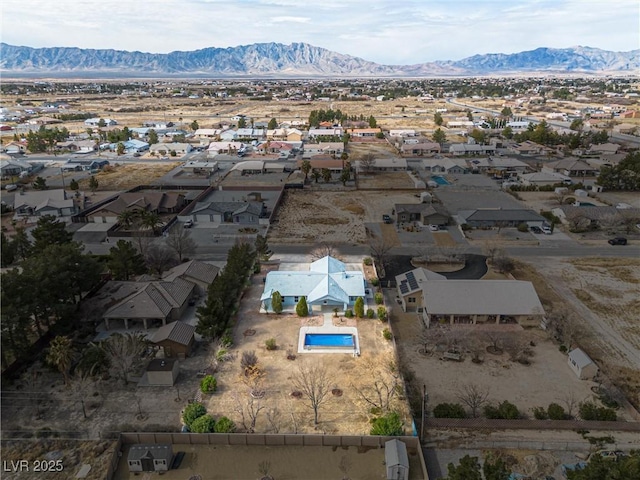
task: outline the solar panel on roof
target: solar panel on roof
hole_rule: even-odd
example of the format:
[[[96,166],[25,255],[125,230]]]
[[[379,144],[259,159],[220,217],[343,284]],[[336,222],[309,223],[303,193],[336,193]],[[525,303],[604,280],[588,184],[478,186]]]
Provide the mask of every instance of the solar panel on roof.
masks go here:
[[[414,272],[408,272],[406,275],[409,285],[412,290],[414,290],[418,289],[418,284],[413,273]]]
[[[409,291],[407,286],[407,282],[403,280],[400,284],[400,290],[402,294],[406,294]]]

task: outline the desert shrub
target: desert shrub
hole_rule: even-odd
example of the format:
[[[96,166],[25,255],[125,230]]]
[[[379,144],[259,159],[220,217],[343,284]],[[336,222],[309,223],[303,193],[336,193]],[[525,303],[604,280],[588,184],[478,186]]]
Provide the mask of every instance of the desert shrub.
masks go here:
[[[568,351],[567,347],[564,345],[560,345],[559,350],[561,351],[559,352],[566,353]]]
[[[388,414],[371,420],[372,427],[369,435],[394,436],[400,436],[404,433],[402,421],[399,414],[396,412],[390,412]]]
[[[207,375],[201,380],[200,384],[200,388],[203,393],[212,393],[216,391],[217,387],[217,381],[215,377],[211,375]]]
[[[235,424],[232,420],[225,416],[221,416],[218,420],[215,425],[215,433],[234,433],[236,428]]]
[[[185,407],[184,411],[182,416],[184,424],[191,428],[192,423],[198,418],[206,414],[206,409],[203,404],[197,403],[191,403]]]
[[[383,304],[384,300],[382,293],[378,293],[380,292],[374,294],[374,300],[377,305],[379,305]]]
[[[563,407],[556,403],[551,403],[548,407],[547,413],[549,418],[553,420],[563,420],[567,418],[566,412]]]
[[[274,338],[270,338],[265,341],[265,343],[266,349],[270,351],[276,350],[277,348],[276,340]]]
[[[387,319],[387,311],[385,307],[381,306],[377,308],[377,314],[378,318],[382,321],[386,321]]]
[[[489,405],[484,408],[484,413],[487,418],[492,419],[517,419],[520,417],[520,413],[515,405],[505,400],[497,406]]]
[[[617,417],[616,412],[612,409],[605,407],[599,407],[592,402],[585,402],[580,404],[579,411],[580,417],[584,420],[607,421],[616,421]]]
[[[348,318],[353,318],[354,315],[353,310],[349,309],[345,311],[345,317]]]
[[[83,352],[77,367],[82,374],[89,375],[98,375],[107,371],[110,366],[110,361],[104,349],[98,345],[90,344]]]
[[[201,416],[194,420],[190,426],[190,431],[194,433],[211,433],[215,431],[216,423],[214,418],[210,415],[206,414]]]
[[[373,263],[373,261],[371,257],[365,257],[363,260],[364,265],[371,266]]]
[[[387,328],[385,328],[382,333],[384,339],[385,338],[387,340],[391,340],[392,336],[392,335],[389,329]]]
[[[227,349],[233,346],[233,340],[232,336],[229,332],[225,332],[227,333],[224,333],[220,340],[220,346]]]
[[[465,223],[463,224],[460,225],[460,226],[463,231],[468,231],[472,229],[472,227]]]
[[[227,357],[228,352],[226,349],[222,349],[222,348],[218,350],[216,354],[216,360],[220,362],[224,362]]]
[[[359,318],[363,318],[364,316],[364,300],[362,297],[358,297],[355,302],[354,307],[354,312],[355,316]]]
[[[433,411],[434,417],[439,418],[466,418],[466,413],[463,406],[457,403],[441,403],[436,406]]]
[[[528,225],[525,223],[521,223],[517,226],[517,230],[524,233],[528,232]]]
[[[258,358],[255,351],[246,351],[242,353],[241,362],[241,368],[245,373],[252,369],[256,367],[258,363]]]
[[[367,318],[371,319],[374,318],[375,314],[375,312],[372,308],[368,308],[366,314]]]
[[[546,410],[542,407],[535,407],[531,410],[533,411],[534,418],[538,420],[544,420],[548,419],[548,415]]]
[[[380,282],[378,278],[372,278],[370,281],[371,284],[376,287],[380,284]]]

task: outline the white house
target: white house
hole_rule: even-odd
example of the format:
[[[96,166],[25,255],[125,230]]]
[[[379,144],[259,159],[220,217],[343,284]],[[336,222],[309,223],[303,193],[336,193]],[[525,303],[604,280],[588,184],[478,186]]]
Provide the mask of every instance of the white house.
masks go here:
[[[365,292],[365,282],[363,272],[358,270],[347,270],[346,265],[333,257],[326,256],[310,264],[308,271],[271,271],[267,275],[263,292],[261,297],[262,307],[265,311],[272,310],[271,298],[274,292],[279,292],[283,299],[282,303],[284,308],[294,309],[301,297],[305,297],[310,310],[315,308],[320,311],[324,308],[331,310],[336,307],[344,311],[354,304],[358,297],[364,298]]]
[[[108,118],[96,118],[98,117],[94,118],[86,119],[84,123],[86,127],[87,126],[99,126],[101,120],[105,121],[104,122],[104,126],[114,126],[118,124],[115,120]]]
[[[577,348],[568,353],[568,365],[581,380],[585,379],[590,380],[596,376],[598,372],[598,367],[588,355],[584,351],[579,348]]]

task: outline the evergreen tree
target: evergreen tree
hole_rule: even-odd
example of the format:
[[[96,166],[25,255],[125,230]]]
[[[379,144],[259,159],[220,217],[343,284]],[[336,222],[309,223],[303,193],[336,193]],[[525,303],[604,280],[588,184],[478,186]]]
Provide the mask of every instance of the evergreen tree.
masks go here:
[[[308,316],[309,312],[308,307],[305,296],[301,296],[296,306],[296,314],[300,317],[304,317]]]
[[[282,305],[283,300],[281,294],[277,291],[276,291],[272,293],[271,303],[271,307],[274,312],[274,313],[278,314],[282,313],[283,309],[283,303]]]
[[[64,222],[57,220],[53,215],[46,215],[39,218],[36,226],[31,233],[34,240],[33,248],[38,252],[40,252],[50,245],[60,245],[70,243],[73,237],[73,234],[67,231]]]
[[[278,127],[278,123],[276,119],[277,118],[271,118],[269,122],[267,127],[269,130],[273,130],[277,128]]]
[[[467,455],[460,459],[460,464],[456,467],[453,463],[449,463],[447,469],[448,473],[444,480],[482,480],[481,468],[477,457],[471,457]]]
[[[440,112],[436,112],[434,116],[434,122],[437,126],[441,126],[443,123],[443,118]]]
[[[74,179],[72,179],[69,185],[69,188],[74,191],[78,191],[79,190],[79,186],[78,182]]]
[[[354,307],[354,312],[357,318],[363,318],[364,316],[364,301],[362,297],[358,297],[355,302]]]
[[[143,257],[130,242],[120,239],[115,246],[110,248],[107,265],[115,280],[122,280],[127,281],[134,275],[140,275],[146,271],[145,261]]]

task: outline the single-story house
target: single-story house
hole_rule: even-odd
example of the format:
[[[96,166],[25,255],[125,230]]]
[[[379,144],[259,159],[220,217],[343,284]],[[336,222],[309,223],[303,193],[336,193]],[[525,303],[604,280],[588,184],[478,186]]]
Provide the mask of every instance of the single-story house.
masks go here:
[[[569,352],[568,357],[568,365],[581,380],[592,380],[597,374],[599,369],[593,361],[584,351],[579,348],[577,348]]]
[[[328,155],[316,155],[308,160],[311,165],[311,169],[321,170],[325,168],[329,169],[332,174],[334,173],[339,174],[342,172],[345,162],[339,159],[335,159]],[[297,161],[298,167],[302,167],[303,160]]]
[[[303,135],[301,131],[297,129],[293,128],[279,128],[271,130],[267,130],[266,134],[267,140],[295,141],[301,141]]]
[[[26,153],[27,149],[26,143],[22,143],[14,141],[2,146],[2,150],[7,154],[12,155],[16,155]]]
[[[390,129],[389,132],[389,136],[394,137],[415,137],[416,133],[415,129]]]
[[[518,174],[518,178],[524,186],[535,185],[540,186],[553,185],[561,183],[567,184],[571,183],[571,179],[567,176],[559,173],[543,171],[539,172]]]
[[[441,149],[441,145],[437,143],[428,142],[424,143],[405,143],[400,147],[402,154],[407,155],[418,155],[418,156],[435,154],[440,153]]]
[[[340,137],[343,135],[343,131],[342,127],[335,127],[331,127],[323,128],[310,128],[307,134],[309,138],[326,137]]]
[[[96,223],[116,223],[120,214],[126,210],[144,211],[153,212],[160,214],[169,213],[178,213],[186,204],[185,194],[180,192],[165,192],[157,191],[147,192],[141,191],[139,192],[126,192],[121,194],[115,199],[87,215],[88,219]]]
[[[456,143],[450,145],[449,149],[449,153],[453,155],[490,155],[495,154],[496,150],[496,145],[483,145],[464,143]]]
[[[140,153],[149,150],[150,146],[149,143],[139,140],[135,139],[131,139],[123,142],[118,142],[109,144],[108,148],[113,151],[117,151],[119,143],[122,143],[124,147],[126,153]]]
[[[238,138],[256,140],[260,140],[264,138],[266,130],[261,128],[238,128],[236,132]]]
[[[217,138],[223,131],[222,129],[202,128],[195,130],[194,135],[195,137],[204,138]]]
[[[438,204],[422,203],[417,204],[395,204],[395,208],[396,220],[398,225],[411,222],[417,222],[423,225],[436,225],[443,226],[448,224],[449,220],[449,214],[444,207]]]
[[[16,218],[24,217],[52,215],[56,217],[69,216],[76,214],[79,210],[72,196],[68,197],[65,189],[52,189],[39,191],[33,190],[17,193],[14,198],[14,212]]]
[[[283,299],[282,303],[285,309],[294,309],[301,297],[305,297],[310,310],[321,311],[331,311],[335,308],[345,311],[354,304],[358,297],[364,298],[365,292],[365,283],[363,271],[357,270],[347,270],[346,264],[330,256],[326,256],[310,264],[308,271],[271,271],[266,276],[264,289],[261,298],[261,307],[265,312],[272,311],[272,296],[275,291],[279,292]]]
[[[429,159],[424,159],[422,163],[425,169],[429,172],[434,173],[457,174],[463,174],[469,172],[466,163],[449,158],[431,158]]]
[[[97,146],[95,140],[81,140],[77,141],[71,141],[59,142],[55,145],[57,150],[64,150],[76,152],[81,153],[90,153],[97,150]]]
[[[266,206],[263,202],[255,201],[219,202],[213,201],[209,202],[197,202],[191,213],[196,222],[226,223],[245,224],[259,224],[261,218],[267,218],[267,210]]]
[[[66,163],[61,166],[62,171],[84,171],[99,170],[110,164],[108,160],[85,159],[81,158],[69,158]]]
[[[193,148],[190,143],[179,143],[160,143],[154,144],[149,147],[149,151],[152,153],[162,155],[166,155],[173,151],[177,154],[185,154],[191,152]]]
[[[215,279],[219,273],[220,269],[214,265],[201,261],[191,260],[180,264],[172,268],[163,274],[163,280],[168,281],[172,281],[177,278],[181,278],[195,284],[194,293],[201,296],[205,295],[209,286]]]
[[[498,156],[489,156],[489,157],[471,160],[467,162],[472,171],[476,171],[499,176],[514,176],[520,173],[526,172],[529,168],[527,164],[515,158]]]
[[[459,223],[468,225],[475,228],[489,228],[501,226],[508,227],[515,227],[522,223],[532,226],[540,226],[545,222],[545,218],[531,210],[521,209],[503,209],[499,208],[495,209],[487,208],[486,209],[464,210],[458,212]]]
[[[215,172],[219,170],[218,162],[196,161],[189,161],[184,163],[181,167],[183,171],[190,172],[196,174],[203,174],[210,175]]]
[[[231,168],[231,171],[238,171],[242,173],[242,175],[251,174],[259,174],[265,172],[265,162],[261,160],[250,160],[248,161],[240,162],[235,165]]]
[[[508,146],[508,150],[515,154],[526,155],[541,155],[552,150],[544,146],[528,140],[519,144],[515,144],[509,147]]]
[[[9,159],[4,159],[0,161],[0,170],[2,178],[6,178],[14,176],[19,176],[23,172],[29,172],[34,168],[30,163],[19,160]]]
[[[339,157],[344,151],[344,144],[341,142],[323,142],[316,144],[305,144],[304,149],[304,157],[310,157],[315,155],[326,154],[333,155]]]
[[[345,131],[353,138],[375,138],[378,134],[382,132],[380,128],[350,128]]]
[[[232,129],[224,129],[219,135],[219,140],[222,142],[230,142],[235,141],[238,137],[237,131]]]
[[[580,159],[574,158],[565,158],[558,161],[545,164],[542,169],[543,172],[558,173],[571,177],[589,177],[598,176],[599,170]]]
[[[108,118],[89,118],[91,119],[86,119],[84,122],[85,126],[91,127],[95,127],[100,126],[101,121],[103,121],[103,125],[108,127],[109,126],[114,126],[118,124],[119,123],[115,120]]]
[[[373,161],[366,171],[370,172],[400,171],[406,171],[408,166],[406,159],[397,157],[390,158],[378,158]],[[355,162],[356,166],[356,170],[359,172],[363,172],[362,162],[358,160]]]
[[[240,142],[228,141],[220,141],[218,142],[211,142],[208,147],[208,154],[209,156],[221,154],[233,154],[237,153],[240,149],[244,147],[244,144]]]
[[[516,323],[525,326],[538,326],[544,317],[544,309],[531,282],[511,280],[449,280],[438,274],[422,268],[418,268],[397,276],[396,281],[399,298],[404,311],[414,311],[422,315],[422,319],[428,328],[432,322],[451,324],[493,324]]]
[[[563,224],[573,224],[573,226],[585,228],[604,227],[621,224],[628,218],[640,218],[640,209],[636,208],[632,208],[620,209],[613,206],[595,206],[593,205],[585,206],[563,205],[552,209],[552,213],[558,217]]]
[[[616,154],[620,148],[620,145],[612,143],[606,143],[602,144],[594,144],[589,147],[588,154]]]
[[[151,343],[163,348],[165,358],[174,358],[183,359],[188,356],[195,341],[195,327],[182,321],[175,321],[159,328],[151,339]]]
[[[128,454],[127,461],[130,472],[140,472],[167,471],[171,468],[171,464],[173,457],[172,444],[137,444],[131,446]]]
[[[277,154],[280,156],[290,156],[294,148],[291,144],[287,142],[277,141],[268,141],[262,143],[256,147],[256,151],[261,154]]]

